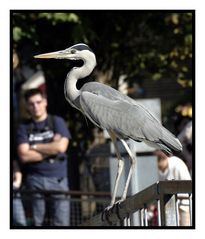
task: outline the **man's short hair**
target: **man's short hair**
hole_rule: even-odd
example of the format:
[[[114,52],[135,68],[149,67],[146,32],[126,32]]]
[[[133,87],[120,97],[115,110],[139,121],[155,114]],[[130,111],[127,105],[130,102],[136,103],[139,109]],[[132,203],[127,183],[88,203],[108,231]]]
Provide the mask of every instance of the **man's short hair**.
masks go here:
[[[157,149],[153,152],[156,157],[157,155],[158,162],[159,160],[163,160],[169,157],[161,150]]]
[[[34,89],[27,90],[24,95],[24,98],[26,102],[30,99],[29,98],[35,95],[39,95],[39,94],[43,97],[45,98],[46,97],[44,93],[39,89],[37,88],[32,88]]]

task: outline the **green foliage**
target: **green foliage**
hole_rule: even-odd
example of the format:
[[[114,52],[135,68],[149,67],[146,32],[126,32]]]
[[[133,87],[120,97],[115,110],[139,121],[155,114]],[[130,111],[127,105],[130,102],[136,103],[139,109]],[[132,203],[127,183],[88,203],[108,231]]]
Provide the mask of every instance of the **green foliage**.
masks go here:
[[[49,22],[50,20],[52,24],[55,25],[59,23],[70,22],[76,23],[80,23],[80,20],[77,14],[73,13],[64,13],[61,12],[57,13],[39,13],[38,16],[40,18],[44,18],[48,20]]]
[[[13,36],[14,42],[18,45],[25,40],[29,40],[31,44],[44,48],[45,41],[51,41],[49,45],[57,46],[56,42],[63,46],[68,46],[68,43],[84,42],[90,44],[95,50],[99,64],[98,69],[104,72],[113,68],[113,77],[117,80],[120,74],[125,74],[129,77],[146,78],[157,80],[168,77],[180,82],[180,80],[191,81],[192,37],[192,12],[177,12],[171,13],[155,11],[150,12],[126,11],[84,11],[62,12],[35,12],[13,13]],[[60,35],[54,34],[60,31]]]

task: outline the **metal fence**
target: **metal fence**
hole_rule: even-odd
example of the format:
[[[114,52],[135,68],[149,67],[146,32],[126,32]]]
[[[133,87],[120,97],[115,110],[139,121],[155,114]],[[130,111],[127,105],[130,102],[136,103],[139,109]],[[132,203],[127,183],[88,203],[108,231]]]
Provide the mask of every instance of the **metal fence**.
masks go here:
[[[102,220],[102,216],[103,215],[99,214],[87,221],[81,226],[138,226],[142,227],[155,226],[180,226],[180,206],[187,207],[183,209],[187,212],[189,218],[189,222],[186,226],[193,226],[192,214],[192,182],[187,180],[179,181],[172,181],[161,181],[154,184],[140,192],[128,198],[121,203],[116,205],[108,211],[106,220]],[[150,205],[156,205],[157,219],[154,224],[150,223],[148,210]],[[138,221],[134,222],[132,215],[137,213],[137,217]],[[183,200],[187,203],[183,204]]]
[[[165,226],[181,226],[181,206],[188,216],[188,223],[186,226],[193,226],[192,211],[192,181],[161,181],[152,185],[140,192],[128,198],[120,204],[117,204],[106,213],[106,218],[101,216],[105,208],[105,207],[109,205],[110,199],[110,193],[102,192],[90,193],[92,192],[80,192],[76,191],[62,192],[41,192],[43,197],[49,202],[51,198],[51,194],[60,193],[64,194],[66,196],[63,200],[69,200],[71,208],[70,215],[70,227],[103,227],[132,226],[147,227],[158,226],[156,227]],[[34,191],[22,191],[20,197],[24,204],[28,227],[33,225],[31,208],[30,204],[33,199],[33,195]],[[51,225],[51,217],[47,212],[44,223],[44,227]],[[13,195],[14,199],[19,197],[19,193],[14,193]]]
[[[13,200],[18,199],[23,203],[28,228],[29,227],[33,227],[32,205],[31,207],[32,200],[39,200],[43,198],[48,206],[52,199],[52,195],[61,194],[66,196],[57,200],[68,200],[70,203],[70,226],[73,227],[78,226],[83,223],[87,220],[101,212],[108,205],[110,201],[110,192],[94,192],[72,191],[67,192],[63,191],[36,191],[23,190],[19,191],[13,191]],[[46,213],[43,225],[43,227],[48,227],[52,225],[52,219],[51,215],[49,211],[49,207],[47,207]],[[43,197],[35,197],[35,193],[41,194]],[[11,226],[18,227],[18,225],[13,225],[13,221],[11,219]]]

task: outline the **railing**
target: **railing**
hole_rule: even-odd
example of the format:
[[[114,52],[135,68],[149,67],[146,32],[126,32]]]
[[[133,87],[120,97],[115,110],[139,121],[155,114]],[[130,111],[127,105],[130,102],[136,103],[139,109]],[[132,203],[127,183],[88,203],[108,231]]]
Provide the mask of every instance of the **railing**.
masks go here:
[[[75,227],[81,224],[87,220],[100,212],[109,204],[110,200],[110,192],[95,192],[73,191],[67,191],[69,192],[61,191],[50,191],[28,190],[24,189],[22,190],[13,192],[13,199],[19,199],[23,202],[26,219],[27,223],[27,227],[33,227],[32,207],[31,204],[33,200],[38,200],[42,198],[45,200],[48,205],[52,199],[52,195],[56,194],[61,195],[65,196],[58,199],[59,200],[66,200],[70,202],[70,223],[69,227]],[[42,227],[46,228],[52,226],[52,218],[49,212],[49,207],[45,216],[44,222]],[[19,225],[14,225],[11,218],[11,227],[13,228],[22,227]],[[37,193],[43,196],[41,197],[36,197],[35,195]]]
[[[62,192],[51,191],[47,192],[41,192],[43,197],[49,202],[51,194],[63,194],[67,197],[61,200],[69,200],[71,205],[70,222],[71,227],[97,227],[136,226],[142,227],[155,226],[180,226],[180,206],[182,201],[186,202],[185,206],[188,210],[189,218],[189,226],[192,226],[192,181],[172,181],[161,181],[154,184],[134,195],[128,198],[121,203],[116,205],[106,213],[106,220],[105,217],[104,208],[109,205],[110,197],[110,193],[98,192],[94,193],[88,192],[80,192],[76,191]],[[33,191],[21,191],[21,199],[28,204],[34,199]],[[156,212],[155,216],[156,222],[152,222],[150,219],[150,205],[154,206]],[[32,220],[31,210],[27,205],[26,207],[27,222],[31,221],[28,225],[32,225]],[[45,220],[45,225],[49,225],[50,221],[49,215]],[[19,196],[14,194],[14,198]]]
[[[140,192],[128,198],[120,204],[115,204],[106,214],[106,219],[103,220],[102,213],[99,214],[82,224],[81,226],[91,227],[96,226],[128,226],[132,225],[131,219],[131,215],[136,212],[138,212],[139,218],[139,226],[149,226],[148,221],[148,205],[152,204],[156,204],[157,210],[157,214],[158,222],[157,226],[179,226],[179,201],[185,199],[183,200],[188,200],[188,204],[190,221],[189,226],[192,226],[192,181],[172,181],[161,181],[154,184]]]

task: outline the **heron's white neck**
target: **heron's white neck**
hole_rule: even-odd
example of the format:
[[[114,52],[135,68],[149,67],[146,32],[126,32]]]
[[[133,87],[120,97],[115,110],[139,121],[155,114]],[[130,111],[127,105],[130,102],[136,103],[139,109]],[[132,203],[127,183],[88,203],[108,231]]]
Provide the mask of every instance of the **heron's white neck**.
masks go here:
[[[67,101],[68,99],[70,103],[74,101],[80,94],[80,92],[77,88],[76,86],[78,79],[75,74],[75,68],[73,68],[67,75],[65,83],[65,94]]]
[[[66,98],[72,106],[76,106],[74,104],[74,102],[76,99],[80,94],[80,90],[77,89],[76,85],[78,80],[84,78],[89,75],[90,75],[94,68],[96,64],[96,61],[94,56],[94,60],[92,56],[92,59],[86,59],[88,60],[83,59],[84,63],[83,66],[79,67],[74,67],[68,74],[66,78],[64,89],[65,96]]]

